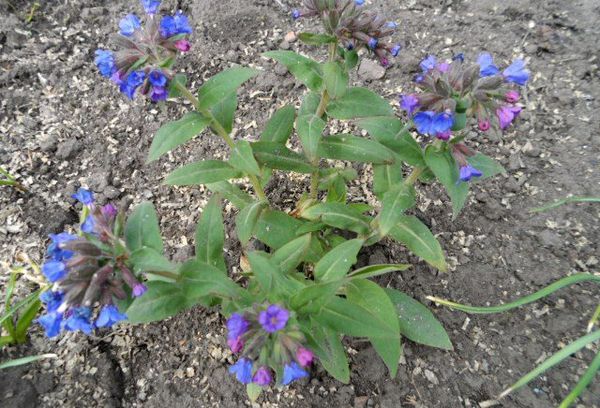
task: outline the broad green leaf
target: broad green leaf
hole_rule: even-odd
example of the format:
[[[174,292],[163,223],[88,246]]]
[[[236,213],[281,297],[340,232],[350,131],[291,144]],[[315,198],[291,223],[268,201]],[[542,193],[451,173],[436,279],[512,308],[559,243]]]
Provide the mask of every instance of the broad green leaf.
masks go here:
[[[341,176],[337,176],[329,185],[328,190],[326,201],[329,202],[335,202],[346,203],[347,199],[347,193],[346,182]]]
[[[207,184],[241,177],[241,173],[232,167],[228,163],[218,160],[205,160],[186,165],[177,169],[168,175],[164,183],[168,185],[179,185],[183,186],[188,185]]]
[[[181,74],[176,74],[173,78],[169,83],[169,98],[173,98],[181,96],[181,92],[178,89],[177,84],[181,84],[184,88],[187,84],[188,80],[187,81],[187,77],[185,74],[179,73]]]
[[[231,150],[231,156],[228,163],[234,168],[247,174],[259,176],[260,174],[260,168],[254,157],[252,148],[249,142],[244,140],[240,140],[235,143],[235,147]]]
[[[242,209],[236,217],[235,229],[241,243],[245,246],[249,241],[253,234],[259,217],[262,210],[265,208],[266,204],[264,201],[255,201]]]
[[[396,271],[402,271],[407,269],[412,266],[409,264],[381,264],[379,265],[369,265],[358,269],[351,272],[348,276],[349,280],[362,278],[364,279],[377,276],[391,272]]]
[[[375,141],[360,137],[344,134],[329,136],[322,138],[318,151],[320,157],[331,159],[354,161],[369,163],[393,163],[395,158],[393,153],[387,148]]]
[[[217,195],[213,195],[205,207],[201,215],[196,229],[195,238],[195,248],[197,261],[206,263],[219,269],[225,274],[227,273],[223,252],[225,237],[222,214],[221,201]]]
[[[467,161],[474,167],[481,171],[484,175],[480,179],[485,179],[494,176],[498,174],[502,174],[506,173],[506,172],[502,165],[495,160],[481,153],[478,153],[475,155],[467,158]]]
[[[313,160],[318,159],[317,152],[326,123],[323,119],[315,114],[317,109],[315,105],[316,98],[311,92],[305,96],[299,114],[296,120],[296,129],[305,153],[309,160]]]
[[[320,363],[330,375],[339,381],[346,384],[350,382],[350,373],[348,359],[340,338],[338,333],[313,321],[311,328],[305,332],[309,348],[314,351]]]
[[[266,142],[275,142],[285,144],[292,132],[295,119],[295,111],[294,106],[286,105],[275,112],[267,124],[261,136],[260,140]]]
[[[441,271],[446,271],[447,267],[442,249],[438,241],[426,225],[421,222],[416,216],[408,216],[402,215],[400,219],[395,227],[390,230],[389,235],[397,241],[403,244],[416,255]]]
[[[345,50],[344,55],[344,62],[347,70],[353,69],[358,64],[359,58],[357,52],[354,50]]]
[[[292,51],[271,51],[263,54],[265,56],[273,59],[286,66],[291,73],[300,81],[306,85],[310,89],[314,91],[319,91],[323,83],[321,68],[318,62],[298,54]]]
[[[0,369],[4,369],[31,363],[39,360],[51,358],[57,358],[57,354],[49,353],[40,355],[30,356],[14,359],[9,360],[2,363],[0,363]]]
[[[437,151],[432,146],[428,146],[425,152],[425,158],[427,165],[435,175],[438,180],[443,184],[452,201],[453,215],[453,219],[457,216],[463,207],[467,198],[469,190],[469,184],[459,180],[459,169],[454,159],[449,151],[441,152]]]
[[[388,339],[394,337],[395,333],[389,326],[378,319],[368,310],[361,306],[347,299],[338,297],[334,297],[329,303],[322,308],[320,313],[314,317],[320,322],[337,331],[351,336]]]
[[[232,93],[236,92],[239,86],[259,73],[259,71],[250,68],[242,67],[234,67],[222,71],[205,82],[198,91],[198,97],[201,109],[211,109],[224,100],[230,98]]]
[[[405,126],[399,119],[392,117],[368,117],[359,120],[357,124],[368,132],[374,138],[380,143],[394,152],[403,161],[414,166],[425,166],[425,163],[422,150],[418,143],[409,132],[409,127]]]
[[[399,320],[395,306],[382,288],[377,284],[371,281],[363,279],[357,279],[349,283],[346,287],[346,295],[349,300],[365,308],[389,330],[393,335],[388,338],[369,337],[369,338],[375,349],[384,361],[388,368],[392,378],[396,376],[401,353],[400,332]]]
[[[402,182],[402,160],[397,160],[392,164],[379,164],[373,165],[373,192],[381,201],[384,194]]]
[[[292,171],[300,173],[311,173],[315,171],[315,167],[310,164],[304,156],[289,149],[280,143],[272,142],[256,142],[251,144],[256,159],[263,165],[276,169]]]
[[[276,211],[269,209],[265,209],[261,214],[258,220],[255,231],[257,238],[266,245],[276,250],[296,238],[296,231],[303,225],[302,221],[292,217],[285,213],[280,211]]]
[[[132,264],[133,264],[135,273],[138,274],[141,272],[159,272],[163,271],[168,272],[175,272],[178,268],[173,264],[160,253],[149,247],[144,247],[132,252],[129,259]],[[172,281],[171,279],[159,277],[154,275],[150,275],[153,279],[151,280],[163,280]]]
[[[231,133],[233,126],[234,117],[238,102],[236,92],[234,91],[227,96],[217,102],[211,110],[211,112],[216,121],[224,128],[227,133]]]
[[[263,391],[263,387],[255,383],[250,382],[252,383],[247,384],[246,387],[246,391],[249,399],[253,404],[255,403],[262,392]]]
[[[261,292],[267,295],[267,299],[273,301],[282,299],[282,297],[287,299],[304,285],[298,281],[287,278],[279,268],[271,261],[266,253],[257,251],[253,251],[246,254],[255,278],[262,288]]]
[[[189,112],[179,120],[167,123],[160,128],[153,140],[151,145],[148,157],[147,162],[151,162],[158,159],[163,154],[186,142],[202,132],[210,123],[209,119],[196,112]]]
[[[343,69],[339,63],[330,61],[323,65],[323,78],[325,86],[330,97],[334,99],[341,97],[345,94],[348,89],[349,76],[347,72]]]
[[[144,247],[148,247],[153,249],[160,253],[163,253],[163,245],[159,227],[158,218],[153,206],[150,202],[143,202],[135,208],[132,214],[128,217],[125,229],[125,237],[128,250],[133,251],[140,249]]]
[[[180,285],[173,283],[157,281],[152,281],[145,283],[148,289],[144,295],[135,299],[127,310],[128,321],[133,324],[144,323],[165,319],[174,315],[188,307],[188,303],[185,295]]]
[[[344,282],[343,280],[335,280],[337,281],[324,282],[315,284],[311,284],[301,289],[291,297],[290,304],[292,309],[302,313],[311,315],[320,311],[323,306],[329,302],[336,292]]]
[[[239,295],[240,287],[233,282],[224,272],[206,263],[192,260],[182,265],[179,271],[181,278],[180,282],[184,293],[188,300],[196,300],[209,295],[215,295],[233,298]]]
[[[298,39],[303,42],[309,45],[320,45],[332,43],[336,43],[337,41],[336,37],[330,35],[324,34],[319,34],[306,32],[298,33]]]
[[[328,252],[315,266],[313,274],[316,280],[323,281],[331,281],[340,279],[346,276],[351,267],[357,262],[357,256],[364,242],[362,239],[354,239],[345,242],[337,246]]]
[[[330,102],[327,109],[327,113],[332,117],[336,119],[352,119],[376,116],[394,116],[393,110],[388,102],[380,96],[365,88],[357,87],[353,87],[348,90],[344,96]]]
[[[341,203],[322,203],[309,207],[301,213],[303,217],[312,221],[319,219],[324,223],[331,226],[356,232],[360,234],[364,234],[368,232],[370,228],[370,218],[361,214],[362,213],[345,204]]]
[[[278,265],[280,270],[284,272],[290,272],[296,269],[297,266],[302,262],[311,242],[311,234],[305,234],[291,241],[275,251],[271,258],[272,262]]]
[[[409,296],[401,292],[391,288],[386,288],[385,291],[391,300],[395,305],[399,318],[400,332],[402,335],[415,342],[430,346],[448,350],[452,350],[452,344],[445,330],[441,324],[434,316],[429,309]]]
[[[218,193],[228,200],[236,207],[239,209],[243,209],[247,205],[253,202],[254,200],[249,194],[243,191],[238,187],[226,181],[220,181],[222,182],[211,183],[207,184],[207,188],[214,193]]]
[[[415,205],[415,196],[414,187],[402,183],[394,186],[383,195],[381,211],[379,215],[379,228],[381,236],[385,236],[398,222],[401,218],[405,210],[409,209]]]

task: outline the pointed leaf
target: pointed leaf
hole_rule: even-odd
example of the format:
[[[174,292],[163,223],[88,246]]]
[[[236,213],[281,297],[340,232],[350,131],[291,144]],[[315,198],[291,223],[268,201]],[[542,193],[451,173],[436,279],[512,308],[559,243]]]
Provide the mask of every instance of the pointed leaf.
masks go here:
[[[352,207],[342,203],[320,203],[305,209],[302,213],[302,217],[313,221],[319,219],[324,223],[337,228],[346,229],[362,234],[367,233],[370,229],[370,218],[361,214],[361,212],[354,209]]]
[[[348,88],[349,77],[347,72],[343,69],[339,63],[330,61],[323,65],[323,78],[325,86],[330,97],[334,99],[344,96]]]
[[[247,174],[256,175],[256,176],[260,175],[260,170],[259,166],[254,157],[252,149],[249,142],[244,140],[240,140],[235,143],[235,147],[231,152],[231,156],[228,163],[234,168],[243,172]]]
[[[340,135],[328,136],[323,138],[319,146],[319,156],[331,159],[354,161],[369,163],[393,163],[395,158],[393,153],[387,148],[375,141],[351,135],[342,134]]]
[[[273,59],[286,66],[291,73],[300,81],[306,85],[310,89],[314,91],[319,91],[323,83],[321,68],[318,62],[298,54],[292,51],[271,51],[263,54],[265,56]]]
[[[286,105],[275,112],[267,124],[261,136],[260,140],[266,142],[275,142],[285,144],[292,132],[295,119],[295,111],[294,106]]]
[[[316,168],[310,164],[304,156],[293,151],[287,148],[282,144],[274,142],[256,142],[251,144],[256,158],[261,164],[274,169],[293,171],[300,173],[310,173],[314,172]]]
[[[189,112],[179,120],[168,123],[162,126],[158,131],[152,142],[147,161],[150,162],[156,160],[165,153],[186,142],[202,132],[209,124],[210,120],[195,112]]]
[[[160,253],[163,253],[163,245],[159,227],[158,218],[153,206],[150,202],[143,202],[135,208],[132,214],[128,217],[125,229],[125,236],[127,247],[131,252],[144,247],[148,247],[153,249]]]
[[[177,266],[172,263],[160,253],[149,247],[144,247],[132,252],[129,259],[133,265],[135,274],[138,274],[142,272],[159,272],[163,271],[170,272],[174,272],[177,270]],[[164,278],[150,274],[149,279],[152,280],[159,280],[172,281],[172,279]]]
[[[259,240],[268,246],[276,250],[296,238],[296,231],[303,225],[302,221],[292,217],[285,213],[280,211],[276,211],[269,209],[265,209],[260,216],[256,226],[256,235]]]
[[[291,297],[290,304],[293,310],[296,310],[297,312],[311,315],[320,312],[321,308],[328,303],[336,294],[337,290],[341,287],[344,282],[343,280],[336,280],[314,284],[310,284],[297,292]]]
[[[354,87],[349,89],[344,96],[330,102],[327,109],[327,113],[332,117],[336,119],[352,119],[375,116],[393,116],[394,112],[389,103],[381,97],[368,89],[359,87]]]
[[[447,267],[442,249],[439,243],[427,226],[422,223],[416,216],[407,216],[403,215],[396,226],[390,230],[389,235],[397,241],[403,244],[416,255],[441,271],[446,271]]]
[[[181,96],[181,92],[178,89],[176,85],[180,84],[185,87],[186,86],[188,81],[186,76],[187,75],[179,73],[181,74],[176,74],[173,78],[169,83],[169,93],[168,97],[173,98]]]
[[[227,133],[231,133],[233,126],[234,118],[237,107],[238,101],[236,92],[232,92],[227,96],[215,103],[215,104],[211,110],[211,112],[216,121],[224,128]]]
[[[467,198],[469,190],[469,184],[459,180],[459,169],[454,159],[449,151],[441,152],[437,151],[431,145],[426,149],[425,158],[427,165],[435,175],[438,180],[443,184],[452,201],[453,215],[453,219],[457,216],[463,207]]]
[[[405,126],[399,119],[392,117],[369,117],[358,120],[357,124],[368,132],[374,138],[380,143],[394,152],[403,161],[414,166],[425,166],[425,163],[422,150],[418,143],[409,132],[409,127]]]
[[[247,244],[254,233],[255,227],[261,212],[265,208],[266,204],[264,201],[256,201],[244,207],[236,217],[235,229],[242,246]]]
[[[262,288],[261,292],[266,294],[268,299],[281,299],[282,296],[288,298],[294,293],[302,287],[302,283],[286,277],[278,267],[271,261],[266,253],[257,251],[253,251],[246,254],[255,278]]]
[[[211,183],[207,184],[207,188],[214,193],[218,193],[222,195],[225,199],[229,200],[233,205],[239,209],[243,209],[247,205],[253,202],[254,200],[249,194],[243,191],[238,187],[226,181],[220,181],[222,182]]]
[[[346,384],[350,382],[350,373],[348,359],[340,338],[339,334],[333,330],[323,326],[317,322],[313,322],[311,329],[305,332],[310,349],[314,351],[320,363],[330,375],[339,381]]]
[[[473,180],[475,181],[492,177],[498,174],[505,174],[506,172],[502,165],[495,160],[481,153],[478,153],[475,155],[467,158],[467,160],[471,165],[479,170],[483,173],[483,176],[478,179]]]
[[[214,107],[226,99],[230,98],[232,93],[235,93],[239,86],[254,76],[258,75],[259,71],[250,68],[242,67],[234,67],[225,70],[214,76],[205,82],[198,91],[198,97],[201,109],[209,109]]]
[[[158,281],[151,281],[146,283],[148,289],[144,295],[135,299],[127,310],[126,314],[130,323],[134,324],[151,322],[168,318],[187,308],[187,301],[182,289],[178,284]]]
[[[402,183],[395,186],[390,190],[384,194],[382,202],[382,208],[379,217],[379,229],[382,237],[388,234],[388,233],[400,220],[405,210],[409,209],[415,205],[415,193],[413,187]]]
[[[380,265],[369,265],[358,269],[351,272],[348,276],[349,280],[362,278],[364,279],[377,276],[391,272],[398,271],[402,271],[407,269],[412,266],[409,264],[382,264]]]
[[[338,42],[337,41],[336,37],[330,35],[324,34],[319,34],[304,32],[298,34],[298,39],[303,42],[309,45],[320,45],[332,43]]]
[[[241,178],[240,172],[232,167],[228,163],[218,160],[205,160],[186,165],[177,169],[168,175],[164,183],[168,185],[178,185],[183,186],[187,185],[208,184],[235,178]]]
[[[233,282],[229,277],[220,270],[206,263],[195,260],[191,260],[182,265],[179,271],[181,278],[180,282],[183,288],[183,292],[188,300],[196,300],[209,295],[234,298],[239,295],[240,287]]]
[[[357,262],[357,257],[358,253],[362,247],[364,241],[360,239],[354,239],[345,242],[337,246],[328,252],[315,266],[313,274],[316,280],[323,281],[331,281],[340,279],[346,276],[351,267]]]
[[[322,118],[315,115],[316,110],[314,94],[307,94],[304,99],[301,107],[299,115],[296,121],[296,129],[305,153],[309,160],[314,160],[318,157],[317,152],[326,123]]]
[[[275,251],[271,258],[272,262],[278,265],[283,272],[288,272],[292,271],[302,262],[311,242],[311,234],[305,234],[291,241]]]
[[[225,237],[222,214],[221,201],[217,195],[213,195],[205,207],[202,213],[196,229],[195,238],[195,248],[197,261],[206,263],[219,269],[226,274],[227,271],[223,253]]]
[[[373,192],[381,201],[384,194],[390,190],[395,186],[402,182],[402,164],[401,160],[396,160],[396,162],[392,164],[377,164],[373,165]]]

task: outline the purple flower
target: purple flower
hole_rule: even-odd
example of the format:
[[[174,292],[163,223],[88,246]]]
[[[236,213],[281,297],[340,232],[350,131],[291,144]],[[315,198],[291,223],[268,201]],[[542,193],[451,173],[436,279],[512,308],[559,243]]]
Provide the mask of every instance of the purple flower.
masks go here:
[[[145,73],[142,71],[132,71],[127,77],[120,85],[120,91],[124,93],[129,99],[133,99],[136,89],[141,85],[142,85],[145,79]]]
[[[289,318],[289,311],[276,305],[270,305],[266,310],[260,312],[258,320],[261,325],[266,332],[271,333],[283,329],[286,325]]]
[[[42,272],[47,279],[52,283],[60,280],[66,276],[67,270],[66,266],[63,262],[55,261],[49,261],[44,263],[42,267]]]
[[[47,290],[41,294],[39,298],[41,302],[45,304],[48,312],[55,312],[59,308],[62,303],[63,299],[63,293],[57,291]]]
[[[436,57],[432,55],[428,55],[422,62],[421,60],[420,66],[423,72],[426,73],[431,70],[435,68],[437,61]]]
[[[70,315],[66,320],[64,324],[64,329],[68,331],[73,331],[80,330],[88,335],[92,333],[93,327],[90,321],[92,310],[88,307],[74,307],[69,311]]]
[[[227,343],[233,353],[237,353],[241,351],[242,350],[244,345],[244,341],[240,338],[242,337],[239,337],[235,338],[231,338],[227,340]]]
[[[129,14],[123,18],[119,23],[120,33],[125,36],[129,36],[133,35],[135,31],[141,27],[141,23],[139,18],[133,14]]]
[[[489,120],[485,119],[486,120],[479,120],[478,125],[479,129],[484,132],[485,132],[490,129],[491,125]]]
[[[484,174],[482,172],[468,164],[467,165],[461,166],[460,169],[459,174],[460,172],[459,177],[461,181],[466,182],[470,181],[473,177],[480,177]]]
[[[414,116],[413,121],[419,133],[427,135],[434,136],[439,133],[443,133],[449,130],[453,124],[453,118],[451,114],[444,112],[440,113],[436,113],[432,111],[426,111],[424,112],[419,112]]]
[[[132,290],[132,293],[133,297],[139,297],[143,295],[147,290],[147,288],[144,284],[140,283],[136,283],[138,284],[135,284]]]
[[[525,61],[521,59],[517,59],[508,67],[502,73],[506,81],[515,83],[522,86],[525,85],[529,78],[529,72],[525,68]]]
[[[295,380],[309,376],[308,373],[303,369],[295,362],[290,363],[285,365],[283,374],[282,383],[283,385],[287,385]]]
[[[84,188],[79,188],[77,192],[71,196],[73,198],[85,205],[89,205],[93,204],[94,200],[94,197],[92,192]]]
[[[117,209],[113,204],[109,203],[101,207],[101,212],[103,216],[110,219],[114,218],[117,214],[118,213]]]
[[[102,327],[110,327],[114,324],[120,321],[126,320],[127,316],[119,312],[116,306],[112,305],[107,305],[103,307],[98,316],[94,325],[99,328]]]
[[[167,83],[167,78],[162,71],[158,70],[152,70],[148,76],[149,81],[152,85],[153,86],[160,87],[164,87]]]
[[[191,48],[191,45],[189,41],[184,39],[180,39],[180,40],[175,41],[173,45],[180,51],[186,53],[184,52],[188,52]]]
[[[412,115],[419,105],[419,100],[416,96],[415,94],[409,94],[407,95],[402,95],[401,98],[401,108],[407,112],[407,114]]]
[[[152,102],[157,102],[161,101],[166,100],[168,96],[168,92],[166,88],[164,87],[156,86],[152,88],[151,98]]]
[[[300,10],[296,9],[294,9],[291,14],[293,20],[295,20],[299,19],[302,15]]]
[[[492,76],[498,74],[499,70],[497,66],[493,62],[493,57],[488,53],[481,53],[479,56],[477,61],[480,66],[480,76],[483,77]]]
[[[311,364],[314,359],[314,353],[310,350],[303,347],[299,347],[296,352],[296,359],[301,366],[305,367]]]
[[[65,232],[57,234],[50,234],[49,236],[52,242],[48,247],[47,252],[48,256],[50,256],[52,260],[59,261],[64,261],[69,259],[73,256],[73,252],[68,250],[61,249],[60,245],[61,243],[73,240],[77,238],[76,236]]]
[[[514,90],[509,90],[511,91],[506,92],[505,97],[505,101],[509,103],[515,103],[519,101],[520,97],[520,95],[518,91]]]
[[[52,312],[41,316],[36,321],[44,328],[46,336],[50,338],[57,336],[60,333],[63,316],[61,313],[56,312]]]
[[[141,0],[141,3],[143,7],[147,14],[154,14],[157,12],[160,5],[160,0]]]
[[[506,129],[514,120],[518,116],[521,111],[521,108],[517,106],[502,106],[496,110],[496,115],[498,119],[501,129]]]
[[[249,384],[252,380],[252,363],[248,358],[242,358],[229,368],[229,372],[236,375],[237,380],[243,384]]]
[[[379,42],[377,38],[371,37],[368,41],[368,43],[367,44],[370,49],[374,49],[378,47]]]
[[[402,47],[400,44],[397,44],[393,46],[390,52],[392,56],[396,57],[398,56],[400,51],[401,51]]]
[[[228,319],[226,324],[228,331],[228,339],[234,339],[243,336],[247,331],[249,327],[249,323],[242,315],[237,313],[233,313]]]
[[[447,141],[450,139],[451,135],[451,130],[447,130],[445,131],[436,133],[435,137],[441,140],[446,141]]]
[[[112,51],[99,49],[95,53],[95,57],[94,62],[103,77],[111,77],[117,70],[115,63],[114,55]]]
[[[443,63],[439,63],[436,67],[437,70],[442,73],[446,73],[449,70],[450,66],[447,62],[441,62]]]
[[[261,386],[265,386],[269,385],[272,381],[272,376],[271,372],[268,367],[262,366],[257,370],[252,379],[252,382],[256,384]]]

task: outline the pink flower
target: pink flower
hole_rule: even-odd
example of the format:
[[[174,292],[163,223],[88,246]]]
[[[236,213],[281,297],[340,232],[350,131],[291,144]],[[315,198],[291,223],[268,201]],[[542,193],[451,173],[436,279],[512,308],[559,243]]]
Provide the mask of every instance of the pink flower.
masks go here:
[[[445,62],[441,62],[443,63],[439,63],[436,68],[437,68],[438,71],[442,73],[446,73],[449,69],[449,64]]]
[[[508,91],[505,95],[505,98],[506,102],[511,103],[515,103],[519,101],[520,96],[519,92],[515,90],[510,90],[512,91]]]
[[[489,120],[485,119],[486,120],[480,120],[478,124],[479,129],[484,132],[485,132],[490,129],[491,126]]]
[[[227,340],[228,345],[233,353],[237,353],[241,351],[243,349],[244,343],[240,336],[235,338]]]
[[[451,136],[451,130],[447,130],[445,131],[436,133],[436,138],[445,141],[449,140]]]
[[[499,121],[500,127],[503,130],[507,128],[519,114],[521,112],[521,108],[517,106],[502,106],[496,110],[496,115]]]
[[[191,49],[191,45],[190,42],[184,39],[180,39],[180,40],[175,41],[174,45],[175,47],[176,48],[182,52],[187,52]]]
[[[301,366],[305,367],[311,364],[314,359],[314,353],[311,351],[303,347],[299,347],[296,352],[296,358],[298,362],[299,362]]]

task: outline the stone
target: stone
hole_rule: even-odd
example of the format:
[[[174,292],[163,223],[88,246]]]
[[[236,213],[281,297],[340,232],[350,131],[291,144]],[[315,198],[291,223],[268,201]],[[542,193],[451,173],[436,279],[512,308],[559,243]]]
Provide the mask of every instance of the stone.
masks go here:
[[[291,31],[284,36],[284,41],[288,42],[289,43],[293,43],[297,40],[297,36],[295,32]]]
[[[66,160],[72,157],[76,153],[80,150],[81,146],[80,142],[75,138],[71,138],[61,143],[58,147],[56,153],[56,157],[62,160]]]
[[[380,79],[384,77],[386,72],[385,68],[378,63],[372,60],[368,59],[363,59],[358,69],[358,75],[362,80],[368,81]]]

